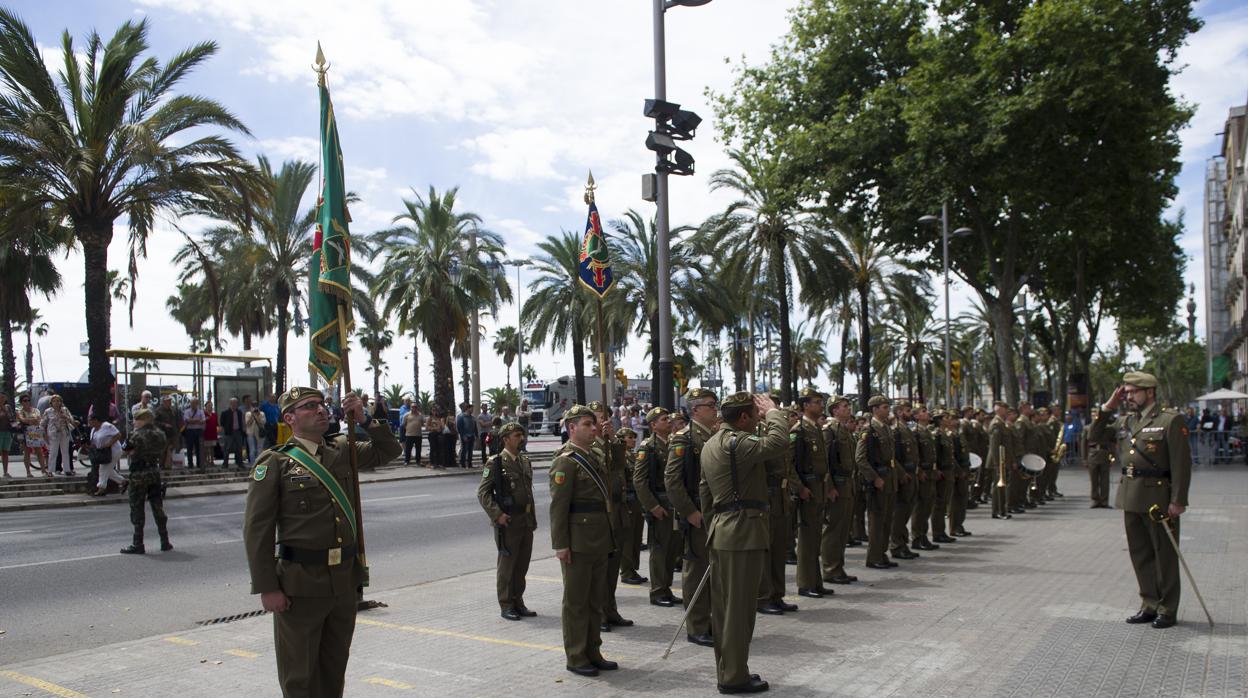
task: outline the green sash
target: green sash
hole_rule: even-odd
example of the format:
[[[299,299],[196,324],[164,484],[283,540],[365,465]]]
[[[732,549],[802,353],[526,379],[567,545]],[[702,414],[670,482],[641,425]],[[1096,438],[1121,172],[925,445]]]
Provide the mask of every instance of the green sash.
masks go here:
[[[336,479],[318,460],[297,443],[291,442],[282,446],[276,450],[286,454],[298,463],[308,469],[329,492],[350,523],[356,542],[359,538],[358,535],[355,512],[349,498]]]

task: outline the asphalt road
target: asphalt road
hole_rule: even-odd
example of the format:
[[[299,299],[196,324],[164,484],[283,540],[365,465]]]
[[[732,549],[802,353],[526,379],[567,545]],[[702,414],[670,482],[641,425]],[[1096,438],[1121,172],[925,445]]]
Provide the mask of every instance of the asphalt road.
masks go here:
[[[148,515],[148,555],[124,556],[117,551],[131,540],[127,506],[111,506],[15,512],[0,516],[0,626],[0,663],[6,664],[196,627],[197,622],[258,610],[258,597],[249,594],[249,579],[241,542],[243,495],[169,500],[167,506],[174,552],[160,553],[153,523]],[[474,495],[478,477],[460,476],[364,485],[362,492],[372,589],[383,591],[493,568],[495,555],[492,531]],[[542,512],[550,500],[544,474],[538,474],[535,488],[540,526],[535,543],[535,559],[551,556]]]

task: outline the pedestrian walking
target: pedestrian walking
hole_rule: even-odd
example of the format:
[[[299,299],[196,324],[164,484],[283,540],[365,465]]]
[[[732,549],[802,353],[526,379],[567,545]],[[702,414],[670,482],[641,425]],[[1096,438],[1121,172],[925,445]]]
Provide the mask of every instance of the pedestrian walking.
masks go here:
[[[110,421],[101,419],[93,414],[87,419],[91,428],[90,439],[90,448],[91,462],[98,468],[98,477],[95,488],[90,494],[94,496],[105,496],[109,482],[115,482],[121,486],[123,494],[127,487],[127,480],[118,473],[117,469],[122,451],[121,440],[123,435]]]
[[[167,439],[164,431],[155,425],[153,411],[141,407],[133,416],[136,428],[127,440],[124,449],[130,456],[129,470],[130,474],[129,494],[130,518],[133,527],[132,544],[120,550],[121,554],[144,554],[145,504],[150,506],[160,539],[162,551],[172,551],[167,525],[168,520],[163,507],[163,491],[160,473],[164,456],[167,452]]]

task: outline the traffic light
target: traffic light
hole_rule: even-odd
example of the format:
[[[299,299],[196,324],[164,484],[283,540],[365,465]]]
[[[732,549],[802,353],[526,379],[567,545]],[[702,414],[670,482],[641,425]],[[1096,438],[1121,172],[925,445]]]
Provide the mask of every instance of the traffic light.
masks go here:
[[[614,372],[615,374],[616,380],[620,383],[621,387],[626,389],[628,386],[628,379],[625,373],[624,369],[616,367]]]
[[[961,383],[961,364],[960,360],[952,360],[950,364],[950,382],[956,385]]]
[[[683,365],[675,362],[673,365],[673,380],[678,394],[682,394],[685,390],[685,381],[683,373]]]
[[[656,99],[646,99],[643,113],[646,117],[655,119],[655,129],[650,132],[646,140],[646,147],[656,153],[656,172],[680,175],[694,175],[694,157],[676,145],[676,141],[690,140],[695,136],[696,130],[702,120],[696,113],[680,109],[680,105]]]

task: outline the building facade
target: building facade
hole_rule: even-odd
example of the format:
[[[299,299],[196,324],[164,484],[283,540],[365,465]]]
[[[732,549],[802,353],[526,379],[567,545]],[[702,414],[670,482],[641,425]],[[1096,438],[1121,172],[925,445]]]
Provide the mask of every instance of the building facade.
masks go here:
[[[1210,358],[1210,384],[1228,371],[1219,365],[1219,355],[1229,358],[1229,375],[1232,389],[1248,393],[1248,241],[1248,180],[1245,175],[1245,164],[1248,159],[1248,104],[1231,109],[1224,129],[1221,156],[1211,160],[1207,168],[1205,214],[1206,298],[1206,326]]]

